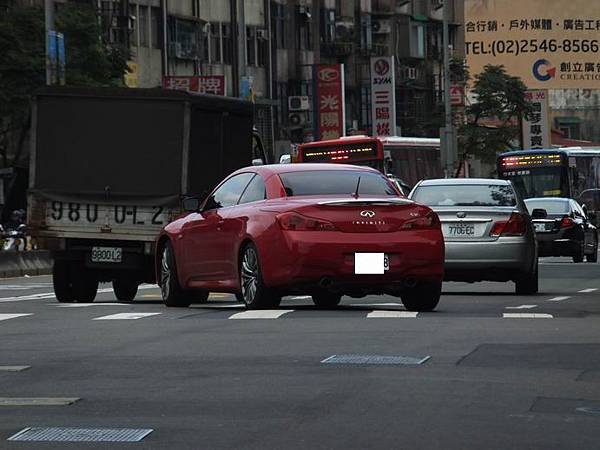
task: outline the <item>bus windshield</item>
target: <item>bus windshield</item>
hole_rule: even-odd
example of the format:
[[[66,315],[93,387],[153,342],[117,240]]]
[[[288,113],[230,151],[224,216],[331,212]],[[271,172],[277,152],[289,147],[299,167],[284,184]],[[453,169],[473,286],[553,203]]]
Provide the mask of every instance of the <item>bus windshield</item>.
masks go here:
[[[562,166],[554,166],[552,167],[544,167],[534,168],[518,171],[508,171],[501,174],[502,178],[511,180],[516,189],[524,198],[545,197],[555,196],[556,197],[563,196],[567,193],[566,178]]]

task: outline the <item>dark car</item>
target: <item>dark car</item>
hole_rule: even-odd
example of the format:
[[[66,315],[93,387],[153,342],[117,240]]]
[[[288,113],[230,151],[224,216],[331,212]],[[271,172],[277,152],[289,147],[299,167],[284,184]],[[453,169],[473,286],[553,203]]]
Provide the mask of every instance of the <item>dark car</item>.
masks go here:
[[[588,262],[597,262],[598,252],[598,238],[597,229],[592,223],[595,218],[594,214],[587,214],[584,210],[575,200],[566,198],[532,198],[525,201],[525,202],[533,218],[539,249],[539,256],[571,256],[574,262],[581,262],[586,258]]]

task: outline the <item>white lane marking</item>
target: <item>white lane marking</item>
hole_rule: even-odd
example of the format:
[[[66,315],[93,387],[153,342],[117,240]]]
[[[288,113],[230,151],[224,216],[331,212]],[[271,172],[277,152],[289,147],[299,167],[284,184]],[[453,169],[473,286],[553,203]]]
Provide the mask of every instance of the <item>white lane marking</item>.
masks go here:
[[[14,366],[0,366],[0,372],[19,372],[27,370],[31,368],[31,366],[25,365],[18,366],[16,365]]]
[[[511,318],[524,319],[531,318],[535,319],[542,318],[552,318],[554,317],[550,314],[540,313],[503,313],[503,318]]]
[[[355,303],[349,305],[351,306],[364,307],[370,307],[379,306],[388,307],[392,306],[397,307],[397,306],[402,307],[404,306],[400,303],[361,303],[353,304]]]
[[[52,283],[40,283],[36,284],[24,284],[18,285],[14,284],[0,285],[0,291],[5,290],[24,290],[33,289],[50,288],[52,287]]]
[[[507,309],[512,309],[516,310],[525,309],[530,309],[535,308],[538,306],[536,305],[521,305],[519,306],[508,306],[504,308]]]
[[[294,300],[311,300],[312,298],[312,296],[304,295],[306,296],[295,296],[290,299]]]
[[[5,302],[12,302],[32,300],[49,299],[57,298],[53,292],[47,293],[42,293],[20,296],[16,296],[10,297],[0,298],[0,303]],[[158,289],[158,285],[143,284],[138,287],[138,290],[154,289]],[[113,288],[102,288],[97,291],[98,294],[105,293],[109,293],[113,292]]]
[[[367,318],[416,318],[419,312],[398,311],[374,310],[367,314]]]
[[[233,309],[245,309],[245,305],[241,304],[200,304],[196,305],[190,305],[190,308],[203,309],[226,309],[228,308]]]
[[[48,305],[60,308],[80,308],[94,306],[132,306],[128,303],[102,303],[73,303],[57,304],[53,303]]]
[[[577,292],[579,293],[589,293],[594,292],[598,290],[597,288],[587,288],[589,289],[584,289]]]
[[[566,300],[572,297],[568,296],[559,296],[546,300],[549,302],[558,302]]]
[[[0,314],[0,321],[12,319],[22,317],[34,315],[30,313],[18,313],[16,314]]]
[[[252,311],[247,311],[236,313],[229,317],[229,319],[277,319],[285,314],[295,311],[293,310],[250,310]]]
[[[143,318],[163,314],[161,313],[118,313],[114,314],[95,318],[92,320],[135,320]]]

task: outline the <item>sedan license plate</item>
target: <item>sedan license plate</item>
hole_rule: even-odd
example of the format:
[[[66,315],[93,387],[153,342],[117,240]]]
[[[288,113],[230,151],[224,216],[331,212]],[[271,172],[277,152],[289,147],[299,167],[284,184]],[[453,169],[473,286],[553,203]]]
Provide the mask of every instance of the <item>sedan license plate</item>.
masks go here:
[[[544,223],[534,223],[535,231],[538,232],[542,232],[546,231],[546,224]]]
[[[475,224],[461,223],[453,223],[455,224],[450,224],[445,227],[447,231],[447,237],[474,237],[476,233],[475,232]]]
[[[112,247],[93,247],[91,255],[91,261],[101,263],[101,262],[118,263],[122,262],[122,248]]]
[[[388,255],[381,253],[355,253],[355,274],[378,274],[380,275],[389,270],[389,259]]]

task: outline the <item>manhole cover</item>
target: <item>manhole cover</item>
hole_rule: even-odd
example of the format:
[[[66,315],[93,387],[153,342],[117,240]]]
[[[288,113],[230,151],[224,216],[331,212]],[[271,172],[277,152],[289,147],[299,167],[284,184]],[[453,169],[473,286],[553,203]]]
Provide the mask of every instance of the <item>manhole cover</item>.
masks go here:
[[[419,357],[396,356],[364,355],[333,355],[321,361],[321,363],[330,364],[356,364],[379,365],[418,365],[422,364],[428,360],[431,356]]]
[[[152,432],[152,429],[109,429],[87,428],[74,428],[52,427],[47,428],[35,427],[30,427],[22,430],[9,438],[8,441],[50,441],[73,442],[136,442],[140,441]]]

